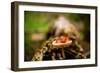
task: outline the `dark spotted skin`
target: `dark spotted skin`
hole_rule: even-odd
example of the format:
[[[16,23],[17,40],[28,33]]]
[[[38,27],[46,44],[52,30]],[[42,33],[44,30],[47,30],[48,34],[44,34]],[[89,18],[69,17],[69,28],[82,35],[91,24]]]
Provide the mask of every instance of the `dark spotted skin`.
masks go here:
[[[84,50],[78,43],[75,39],[73,40],[73,39],[71,39],[72,41],[71,45],[70,45],[66,47],[65,45],[64,47],[57,47],[55,48],[55,47],[53,47],[52,43],[55,40],[55,38],[50,38],[49,40],[46,41],[43,44],[41,49],[42,49],[42,53],[43,53],[43,55],[41,55],[43,58],[41,60],[67,60],[67,59],[85,59],[87,57],[84,55]],[[35,57],[33,56],[33,57]],[[40,60],[40,59],[39,60]]]

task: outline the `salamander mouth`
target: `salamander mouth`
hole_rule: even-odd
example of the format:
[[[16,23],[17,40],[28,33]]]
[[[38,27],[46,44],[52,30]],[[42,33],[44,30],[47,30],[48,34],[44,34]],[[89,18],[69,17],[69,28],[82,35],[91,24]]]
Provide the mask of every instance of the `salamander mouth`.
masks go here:
[[[72,43],[72,39],[71,41],[68,36],[58,36],[60,37],[56,37],[56,38],[52,43],[53,46],[67,46],[71,44]]]

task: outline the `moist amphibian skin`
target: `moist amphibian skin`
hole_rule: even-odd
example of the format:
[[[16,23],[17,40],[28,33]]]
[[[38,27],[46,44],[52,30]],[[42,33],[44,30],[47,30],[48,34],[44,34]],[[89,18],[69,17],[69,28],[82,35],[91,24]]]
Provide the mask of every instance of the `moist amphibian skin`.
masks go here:
[[[41,48],[36,51],[33,56],[32,61],[37,61],[52,60],[60,60],[75,59],[85,59],[86,57],[84,54],[84,50],[78,42],[77,39],[73,38],[75,37],[68,36],[70,41],[73,41],[68,45],[66,44],[62,46],[63,45],[59,46],[56,46],[56,48],[53,44],[54,40],[55,42],[57,37],[53,37],[49,39],[42,44]]]

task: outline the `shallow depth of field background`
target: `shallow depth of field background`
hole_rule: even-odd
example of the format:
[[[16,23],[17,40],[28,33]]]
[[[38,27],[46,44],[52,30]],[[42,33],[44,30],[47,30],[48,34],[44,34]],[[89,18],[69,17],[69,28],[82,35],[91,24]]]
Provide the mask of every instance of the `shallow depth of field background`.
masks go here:
[[[34,50],[41,47],[41,45],[46,39],[47,41],[47,33],[51,32],[49,31],[53,29],[49,28],[52,26],[53,28],[54,23],[60,15],[64,16],[64,17],[69,19],[72,24],[76,26],[76,29],[78,29],[80,33],[79,32],[80,36],[80,37],[82,41],[81,44],[82,42],[82,47],[84,48],[86,52],[90,50],[90,15],[88,14],[84,14],[68,13],[56,13],[42,12],[26,11],[24,13],[24,41],[25,53],[24,51],[25,56],[24,60],[27,61],[31,61],[33,54]]]

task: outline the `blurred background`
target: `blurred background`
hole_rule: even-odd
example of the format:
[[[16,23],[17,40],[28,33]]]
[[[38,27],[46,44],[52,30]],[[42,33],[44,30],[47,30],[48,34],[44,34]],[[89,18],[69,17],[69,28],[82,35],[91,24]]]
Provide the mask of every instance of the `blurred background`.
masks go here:
[[[39,48],[41,48],[42,43],[47,40],[51,37],[56,35],[60,33],[58,32],[62,31],[60,30],[63,29],[65,33],[70,32],[76,33],[77,36],[80,41],[81,39],[81,42],[80,42],[82,46],[85,50],[85,51],[88,56],[89,59],[90,55],[90,14],[68,13],[59,13],[43,12],[39,12],[29,11],[25,11],[24,14],[24,48],[25,46],[24,55],[25,56],[24,59],[26,61],[31,61],[34,51],[35,50]]]

